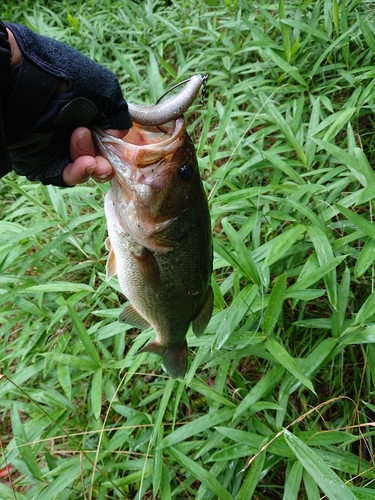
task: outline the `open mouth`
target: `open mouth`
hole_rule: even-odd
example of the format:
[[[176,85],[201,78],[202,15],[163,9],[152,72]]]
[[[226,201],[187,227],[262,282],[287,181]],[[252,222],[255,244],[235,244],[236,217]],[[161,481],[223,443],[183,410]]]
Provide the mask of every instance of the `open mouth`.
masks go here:
[[[121,140],[127,143],[140,147],[157,144],[161,147],[165,146],[179,137],[184,131],[184,122],[182,117],[176,120],[160,126],[144,126],[134,122],[132,127],[128,132]]]

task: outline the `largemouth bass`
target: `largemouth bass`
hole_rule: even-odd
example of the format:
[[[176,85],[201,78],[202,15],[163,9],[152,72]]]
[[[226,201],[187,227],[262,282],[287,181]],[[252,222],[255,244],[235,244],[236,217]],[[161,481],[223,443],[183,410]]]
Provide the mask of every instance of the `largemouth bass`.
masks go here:
[[[203,334],[211,317],[213,308],[213,294],[210,284],[212,269],[212,241],[210,219],[207,200],[200,176],[194,146],[185,129],[183,116],[160,127],[144,126],[134,123],[128,134],[120,140],[101,131],[93,132],[95,142],[100,152],[112,165],[115,174],[105,198],[105,212],[109,235],[106,244],[109,251],[106,270],[108,279],[117,274],[121,290],[130,302],[120,314],[119,320],[142,329],[152,326],[156,333],[156,339],[139,352],[152,352],[160,355],[168,373],[175,378],[184,376],[187,368],[188,349],[185,337],[190,323],[196,336]]]

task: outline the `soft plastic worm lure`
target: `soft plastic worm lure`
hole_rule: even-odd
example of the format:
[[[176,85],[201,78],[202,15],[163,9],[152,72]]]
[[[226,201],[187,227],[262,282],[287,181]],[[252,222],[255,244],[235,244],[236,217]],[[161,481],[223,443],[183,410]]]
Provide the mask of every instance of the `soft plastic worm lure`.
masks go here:
[[[160,97],[155,105],[145,106],[128,103],[129,111],[133,121],[141,125],[150,126],[156,126],[164,124],[181,116],[191,105],[195,99],[202,85],[203,85],[203,91],[202,100],[206,91],[206,86],[208,75],[202,76],[198,74],[184,81],[177,84],[172,87]],[[185,86],[181,91],[174,95],[163,101],[161,100],[171,91],[186,82]]]

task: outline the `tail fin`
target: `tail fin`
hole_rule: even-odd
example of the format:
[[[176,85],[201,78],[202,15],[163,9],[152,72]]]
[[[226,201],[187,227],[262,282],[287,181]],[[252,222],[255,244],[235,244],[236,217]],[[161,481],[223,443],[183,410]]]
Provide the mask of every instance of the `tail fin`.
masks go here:
[[[184,377],[187,369],[188,355],[188,350],[186,340],[183,344],[176,346],[167,347],[161,345],[155,341],[153,341],[138,352],[140,353],[145,352],[151,352],[157,354],[161,356],[165,367],[169,375],[173,378],[180,378]]]

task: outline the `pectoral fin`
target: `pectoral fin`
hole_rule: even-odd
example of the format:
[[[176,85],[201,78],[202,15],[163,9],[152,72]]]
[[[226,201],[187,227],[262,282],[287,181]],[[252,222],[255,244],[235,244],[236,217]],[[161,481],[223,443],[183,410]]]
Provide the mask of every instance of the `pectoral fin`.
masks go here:
[[[105,243],[106,248],[109,252],[106,265],[106,279],[108,280],[117,273],[116,264],[116,258],[113,250],[111,245],[109,237],[107,237]]]
[[[150,327],[149,323],[139,314],[132,304],[127,305],[119,315],[119,321],[122,323],[126,323],[137,328],[144,329]]]
[[[210,286],[207,293],[205,301],[199,312],[193,320],[192,323],[193,330],[196,336],[199,336],[203,334],[209,322],[212,315],[214,302],[214,297],[212,287]]]
[[[155,292],[157,292],[159,287],[160,281],[160,272],[158,264],[155,259],[154,254],[145,248],[140,255],[133,254],[136,260],[138,267],[140,270],[144,279],[149,287]]]

